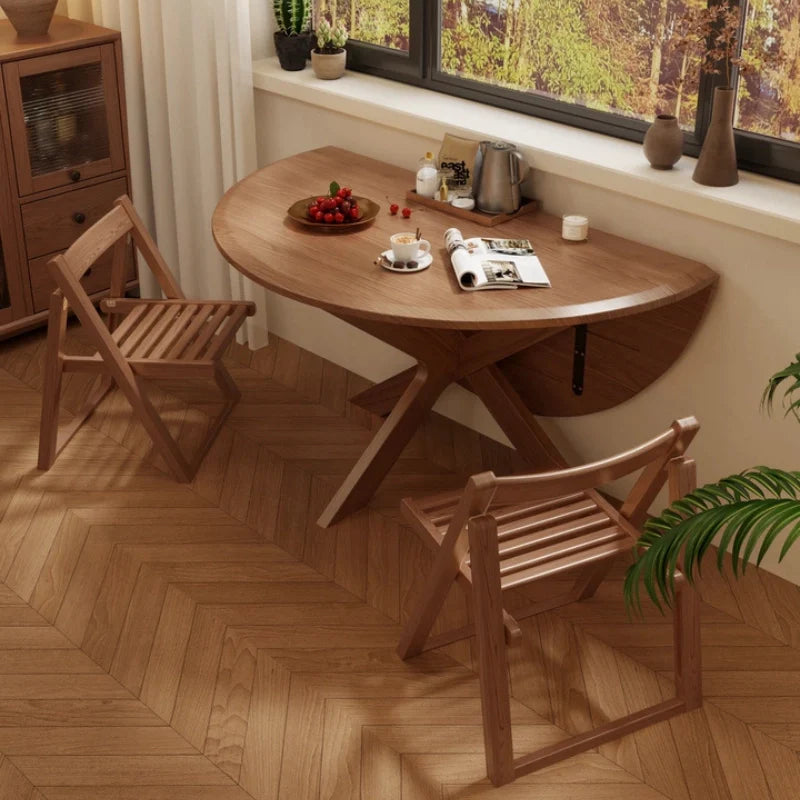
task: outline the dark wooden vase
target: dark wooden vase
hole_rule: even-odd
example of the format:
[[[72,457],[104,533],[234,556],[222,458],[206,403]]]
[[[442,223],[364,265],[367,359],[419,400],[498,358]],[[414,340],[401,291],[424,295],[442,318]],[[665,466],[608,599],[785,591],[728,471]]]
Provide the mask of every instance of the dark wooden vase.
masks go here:
[[[736,97],[734,88],[729,87],[716,87],[714,94],[714,100],[711,120],[692,179],[701,185],[722,187],[736,185],[739,181],[733,125],[733,116]]]
[[[658,115],[644,137],[643,148],[646,157],[654,169],[666,170],[671,169],[681,157],[683,149],[684,136],[675,116],[669,115]]]

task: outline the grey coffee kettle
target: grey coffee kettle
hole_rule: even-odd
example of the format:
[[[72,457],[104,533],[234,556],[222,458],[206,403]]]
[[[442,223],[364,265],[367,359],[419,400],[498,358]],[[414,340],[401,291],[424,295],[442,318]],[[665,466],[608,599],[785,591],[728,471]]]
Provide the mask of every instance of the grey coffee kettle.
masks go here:
[[[530,167],[514,145],[498,141],[482,141],[480,145],[481,163],[476,194],[476,205],[479,210],[490,213],[512,213],[518,210],[521,204],[520,184],[527,177]]]

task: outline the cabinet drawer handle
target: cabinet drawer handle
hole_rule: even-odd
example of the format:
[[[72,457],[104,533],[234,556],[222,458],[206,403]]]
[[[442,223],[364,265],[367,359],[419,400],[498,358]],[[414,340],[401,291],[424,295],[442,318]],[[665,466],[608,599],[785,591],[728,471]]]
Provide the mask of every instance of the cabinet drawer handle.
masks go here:
[[[83,212],[78,212],[73,215],[73,219],[76,223],[81,225],[86,222],[86,216]]]
[[[73,182],[77,182],[81,180],[81,172],[78,170],[73,170],[69,173],[69,177]]]

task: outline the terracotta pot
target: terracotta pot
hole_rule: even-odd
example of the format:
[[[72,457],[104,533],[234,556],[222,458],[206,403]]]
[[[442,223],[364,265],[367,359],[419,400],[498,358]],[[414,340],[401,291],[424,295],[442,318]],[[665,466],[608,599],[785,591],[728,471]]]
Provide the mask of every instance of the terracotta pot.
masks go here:
[[[316,77],[321,79],[328,80],[337,79],[341,77],[344,73],[346,65],[346,50],[342,48],[339,52],[333,53],[324,53],[313,50],[311,56],[312,64]]]
[[[276,50],[281,67],[287,71],[298,71],[304,69],[313,45],[313,34],[309,32],[289,35],[277,30],[274,34],[274,39]]]
[[[712,117],[692,179],[699,184],[710,186],[731,186],[737,184],[739,180],[733,126],[733,115],[736,97],[734,89],[729,87],[716,87],[714,94]]]
[[[682,156],[684,136],[675,116],[669,115],[658,115],[644,137],[643,149],[646,157],[654,169],[665,170],[671,169]]]
[[[55,11],[58,0],[0,0],[0,6],[17,32],[21,36],[43,36],[47,33]]]

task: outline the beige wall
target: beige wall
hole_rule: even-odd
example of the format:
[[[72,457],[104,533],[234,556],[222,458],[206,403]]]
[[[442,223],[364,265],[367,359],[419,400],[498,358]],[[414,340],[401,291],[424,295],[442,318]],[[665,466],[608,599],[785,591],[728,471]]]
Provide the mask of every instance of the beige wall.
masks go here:
[[[662,378],[631,401],[606,412],[581,418],[546,420],[548,429],[573,460],[601,457],[662,430],[675,417],[696,413],[703,426],[693,451],[699,465],[701,481],[712,480],[756,464],[800,468],[800,426],[792,420],[770,419],[759,413],[760,392],[769,374],[789,361],[800,346],[800,318],[795,307],[800,293],[800,247],[582,184],[577,173],[572,181],[537,171],[534,181],[535,193],[551,213],[574,211],[588,214],[595,227],[706,262],[721,274],[719,291],[702,328],[678,363]],[[409,168],[436,142],[257,90],[256,94],[260,160],[263,164],[318,145],[337,144]],[[403,355],[319,311],[273,295],[270,302],[270,329],[373,380],[381,380],[408,363]],[[500,438],[497,430],[475,398],[462,391],[452,391],[439,406],[443,412]],[[798,547],[781,566],[771,563],[767,567],[800,584],[800,551]]]

